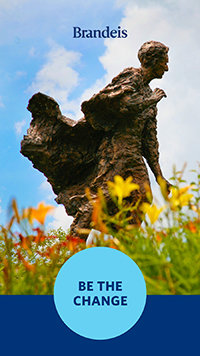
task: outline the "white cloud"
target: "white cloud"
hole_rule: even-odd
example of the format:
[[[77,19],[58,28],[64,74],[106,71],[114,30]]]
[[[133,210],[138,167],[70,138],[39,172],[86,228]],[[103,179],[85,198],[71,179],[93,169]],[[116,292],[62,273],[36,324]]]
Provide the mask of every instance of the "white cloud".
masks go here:
[[[23,128],[26,124],[26,120],[23,120],[19,122],[16,122],[14,126],[16,135],[22,135],[23,131]]]
[[[32,83],[28,88],[27,91],[33,94],[39,91],[52,96],[60,105],[62,113],[72,119],[79,120],[83,115],[80,109],[82,102],[92,96],[96,92],[97,92],[105,86],[107,81],[106,77],[99,79],[97,79],[91,87],[87,88],[79,98],[72,100],[68,99],[69,95],[76,89],[80,82],[79,73],[73,68],[81,64],[81,53],[73,51],[67,50],[64,47],[57,44],[53,41],[49,39],[50,50],[45,57],[45,63],[41,69],[36,73],[35,78]]]
[[[54,97],[54,98],[62,103],[66,103],[68,99],[69,94],[76,88],[79,82],[79,78],[78,74],[72,67],[80,62],[81,55],[79,52],[71,51],[66,50],[64,47],[57,44],[51,40],[49,40],[50,47],[51,47],[50,51],[46,55],[46,61],[41,70],[37,72],[34,80],[27,90],[33,94],[33,93],[40,91]]]
[[[45,179],[41,185],[40,184],[39,188],[43,195],[44,193],[45,197],[44,199],[47,200],[53,200],[56,196],[53,191],[51,186],[49,182]]]
[[[80,97],[79,96],[76,100],[70,101],[65,102],[67,103],[62,104],[62,111],[64,115],[68,116],[73,119],[76,120],[80,119],[84,115],[81,110],[81,103],[84,101],[89,99],[94,93],[98,93],[107,83],[106,76],[102,77],[104,78],[98,79],[96,80],[93,85],[85,90]]]
[[[73,221],[73,217],[67,215],[67,214],[63,205],[58,205],[60,206],[56,207],[52,215],[53,215],[54,220],[48,224],[47,230],[48,229],[56,229],[56,230],[60,228],[60,227],[65,231],[67,231],[72,223]]]

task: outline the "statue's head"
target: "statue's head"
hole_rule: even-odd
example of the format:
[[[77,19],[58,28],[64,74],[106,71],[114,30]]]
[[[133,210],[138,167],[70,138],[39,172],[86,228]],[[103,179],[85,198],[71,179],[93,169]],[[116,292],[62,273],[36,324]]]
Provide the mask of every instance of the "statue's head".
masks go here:
[[[154,78],[162,78],[163,75],[165,71],[168,71],[168,66],[167,64],[169,59],[168,58],[168,54],[169,48],[160,42],[154,41],[149,41],[144,43],[141,47],[138,52],[138,57],[142,67],[149,69],[151,68]]]

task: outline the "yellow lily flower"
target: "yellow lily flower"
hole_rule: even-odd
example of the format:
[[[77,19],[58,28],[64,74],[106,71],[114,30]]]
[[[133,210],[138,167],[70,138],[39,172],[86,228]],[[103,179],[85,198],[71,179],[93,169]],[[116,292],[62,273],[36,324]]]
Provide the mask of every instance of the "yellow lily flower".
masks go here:
[[[171,191],[172,195],[169,199],[169,200],[171,207],[172,210],[177,210],[178,208],[182,208],[183,206],[187,206],[189,202],[193,197],[193,195],[186,192],[191,188],[191,185],[188,186],[184,187],[179,189],[174,187],[171,187]]]
[[[114,178],[114,182],[109,181],[107,182],[109,190],[110,190],[111,194],[112,194],[118,198],[118,202],[121,206],[123,198],[130,196],[130,194],[133,190],[137,190],[140,189],[139,185],[134,183],[132,183],[133,178],[131,176],[124,180],[121,176],[117,175]]]
[[[165,207],[161,207],[160,209],[154,204],[150,205],[149,203],[142,203],[141,207],[139,208],[146,214],[147,214],[151,222],[151,224],[154,224],[157,220],[161,212],[164,208]]]
[[[160,187],[161,192],[165,200],[167,200],[168,195],[167,184],[165,180],[160,176],[158,178],[158,183]]]

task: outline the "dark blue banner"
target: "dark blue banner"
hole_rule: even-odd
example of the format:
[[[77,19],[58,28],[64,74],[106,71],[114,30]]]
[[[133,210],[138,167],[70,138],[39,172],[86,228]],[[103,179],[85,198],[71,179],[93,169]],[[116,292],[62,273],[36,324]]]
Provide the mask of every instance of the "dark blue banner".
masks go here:
[[[28,355],[74,355],[100,356],[113,355],[160,355],[182,355],[197,355],[199,351],[200,315],[200,296],[148,296],[144,312],[134,327],[124,334],[116,338],[102,341],[87,339],[76,334],[65,325],[60,318],[55,308],[53,296],[0,296],[0,301],[1,355]]]

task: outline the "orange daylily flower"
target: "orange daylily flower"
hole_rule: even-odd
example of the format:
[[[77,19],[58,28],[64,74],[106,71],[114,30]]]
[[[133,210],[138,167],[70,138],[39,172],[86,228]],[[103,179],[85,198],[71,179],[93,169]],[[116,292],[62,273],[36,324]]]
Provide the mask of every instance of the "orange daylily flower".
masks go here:
[[[42,242],[44,241],[46,237],[43,233],[43,232],[40,228],[37,228],[33,229],[33,231],[37,231],[37,235],[35,236],[33,236],[33,242],[40,243],[38,242]]]
[[[104,233],[107,233],[108,231],[108,230],[102,219],[102,215],[103,207],[104,206],[106,205],[104,199],[103,193],[102,192],[100,188],[98,191],[98,197],[95,199],[92,198],[89,188],[86,188],[85,192],[88,199],[91,203],[93,205],[93,209],[91,218],[93,225],[94,226],[99,230]],[[81,228],[80,231],[82,230]]]
[[[43,225],[47,214],[49,214],[55,208],[51,205],[45,205],[45,203],[44,202],[40,202],[37,207],[35,210],[35,208],[31,208],[25,209],[25,211],[23,213],[23,217],[27,217],[32,225],[33,220],[37,220],[39,223]]]
[[[16,251],[18,256],[19,260],[21,260],[21,261],[24,265],[27,270],[35,272],[36,268],[34,264],[31,264],[25,260],[25,259],[21,254],[19,250]]]
[[[30,240],[26,237],[24,237],[20,232],[18,235],[20,239],[20,244],[22,248],[26,250],[30,250],[30,244],[31,246]]]
[[[162,240],[162,236],[161,238],[160,234],[156,234],[156,241],[160,243]]]
[[[185,228],[189,229],[192,233],[196,233],[198,231],[196,226],[195,225],[192,221],[188,221],[190,222],[186,225],[185,224]]]
[[[85,243],[85,240],[82,239],[78,237],[70,236],[72,235],[67,235],[66,237],[66,241],[63,241],[61,244],[62,247],[68,247],[68,249],[72,252],[73,252],[78,248],[80,243]]]
[[[108,230],[106,226],[103,222],[101,217],[102,211],[102,206],[100,198],[98,197],[93,203],[92,221],[95,227],[101,231],[101,232],[106,233],[108,232]]]

